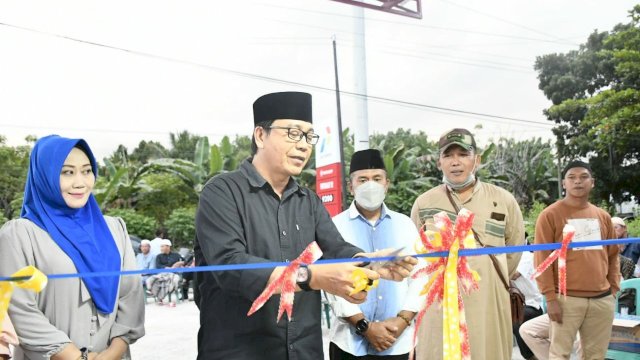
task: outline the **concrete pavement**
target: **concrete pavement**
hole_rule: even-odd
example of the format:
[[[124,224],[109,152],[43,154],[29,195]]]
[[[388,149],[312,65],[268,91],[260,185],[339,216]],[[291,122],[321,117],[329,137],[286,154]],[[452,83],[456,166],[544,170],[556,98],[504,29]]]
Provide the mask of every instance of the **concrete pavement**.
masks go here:
[[[197,334],[199,326],[199,311],[193,302],[186,302],[178,303],[176,307],[158,306],[150,300],[146,306],[146,335],[136,343],[131,346],[132,358],[136,360],[161,360],[165,359],[192,360],[196,359],[197,353]],[[328,330],[323,322],[323,337],[325,348],[325,358],[328,359],[327,353],[328,343]],[[523,360],[517,347],[514,347],[512,359]]]

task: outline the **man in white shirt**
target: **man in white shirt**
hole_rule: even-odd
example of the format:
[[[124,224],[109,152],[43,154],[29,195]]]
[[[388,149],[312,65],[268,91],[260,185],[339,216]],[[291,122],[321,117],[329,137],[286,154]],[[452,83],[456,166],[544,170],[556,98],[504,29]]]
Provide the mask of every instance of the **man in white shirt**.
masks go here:
[[[419,294],[424,284],[424,280],[414,280],[409,277],[401,282],[380,281],[378,286],[369,290],[367,300],[358,306],[333,295],[327,296],[337,318],[336,325],[332,328],[329,352],[331,360],[371,359],[406,360],[413,348],[414,316],[419,310],[424,300]],[[355,199],[350,208],[337,215],[333,220],[344,239],[367,252],[372,252],[388,248],[404,248],[406,252],[412,252],[414,243],[420,237],[410,218],[402,214],[389,210],[383,202],[389,183],[381,153],[377,150],[369,149],[353,153],[350,168],[349,189]]]
[[[522,292],[525,297],[524,322],[542,315],[543,311],[541,306],[542,300],[542,296],[535,281],[531,279],[535,271],[533,256],[531,252],[525,251],[522,255],[516,272],[512,277],[516,287]],[[513,324],[513,333],[516,339],[521,355],[527,360],[534,360],[538,359],[522,338],[519,331],[522,324]]]
[[[164,238],[164,231],[161,229],[157,229],[155,235],[156,233],[156,237],[150,241],[150,247],[151,254],[156,255],[160,254],[161,252],[161,246],[163,242]]]

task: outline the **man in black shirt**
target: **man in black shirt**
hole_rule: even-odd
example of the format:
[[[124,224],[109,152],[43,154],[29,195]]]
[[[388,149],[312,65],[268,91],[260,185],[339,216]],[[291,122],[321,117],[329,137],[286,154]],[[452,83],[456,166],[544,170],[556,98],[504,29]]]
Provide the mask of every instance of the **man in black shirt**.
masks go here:
[[[343,240],[317,195],[308,189],[300,186],[292,177],[300,174],[310,158],[313,146],[318,140],[311,123],[311,96],[305,93],[287,92],[263,95],[254,104],[254,127],[252,147],[253,156],[242,163],[239,170],[216,176],[207,183],[202,191],[196,217],[196,262],[198,266],[289,261],[296,259],[311,242],[316,241],[323,253],[323,258],[350,258],[356,256],[383,256],[383,254],[365,254],[358,248]],[[200,328],[198,338],[198,360],[237,359],[317,360],[323,358],[322,337],[320,323],[321,308],[320,289],[357,303],[362,303],[366,298],[366,291],[349,295],[353,289],[351,274],[356,268],[354,262],[327,265],[310,265],[299,270],[292,319],[283,318],[276,322],[280,296],[271,297],[261,309],[251,316],[246,316],[252,303],[267,285],[279,276],[284,268],[210,272],[200,274]],[[418,260],[407,257],[390,270],[377,272],[362,268],[370,279],[384,278],[398,281],[407,276]]]
[[[184,267],[184,262],[181,256],[177,253],[171,251],[171,247],[172,245],[171,241],[167,239],[162,239],[160,249],[161,253],[156,256],[156,269]]]
[[[180,280],[180,276],[175,273],[160,273],[149,277],[146,281],[146,286],[156,298],[156,299],[159,304],[163,304],[163,300],[165,295],[169,294],[169,300],[171,300],[171,293],[176,293]],[[171,241],[167,239],[162,239],[160,243],[160,253],[156,257],[156,268],[159,269],[184,267],[184,262],[181,256],[175,252],[171,252]],[[170,301],[168,306],[175,306],[175,301]]]

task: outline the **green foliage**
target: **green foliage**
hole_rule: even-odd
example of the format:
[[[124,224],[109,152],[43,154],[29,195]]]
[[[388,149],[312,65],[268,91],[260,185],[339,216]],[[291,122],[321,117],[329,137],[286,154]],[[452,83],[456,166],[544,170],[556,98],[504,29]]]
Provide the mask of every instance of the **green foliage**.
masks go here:
[[[575,158],[588,158],[597,180],[593,195],[597,202],[613,199],[617,202],[628,201],[635,197],[635,202],[640,201],[640,182],[636,181],[640,172],[640,164],[637,160],[640,156],[640,54],[640,4],[630,11],[631,22],[617,25],[609,32],[593,32],[580,49],[563,54],[550,54],[538,58],[535,67],[539,74],[539,87],[555,105],[544,111],[548,118],[557,124],[553,131],[557,138],[557,147],[561,158],[565,161]]]
[[[535,226],[537,219],[540,214],[545,208],[547,205],[541,202],[535,201],[531,207],[528,211],[524,212],[525,230],[528,235],[528,240],[529,238],[530,243],[534,243],[535,233]]]
[[[409,215],[415,199],[422,193],[439,184],[439,171],[436,167],[435,161],[437,154],[437,144],[428,141],[424,131],[413,135],[410,130],[399,129],[394,132],[390,132],[385,135],[375,133],[370,140],[370,147],[381,150],[390,183],[389,189],[385,201],[386,205],[392,210]]]
[[[251,140],[246,136],[238,137],[237,136],[233,144],[230,140],[228,136],[224,136],[221,141],[219,146],[215,145],[211,146],[209,176],[213,176],[225,172],[236,170],[244,159],[250,156],[250,148]]]
[[[137,212],[156,219],[160,226],[164,225],[166,220],[175,209],[187,206],[196,206],[198,199],[197,194],[175,175],[169,174],[152,173],[144,176],[144,182],[152,189],[140,194],[135,206]]]
[[[5,224],[8,220],[4,215],[0,213],[0,227]]]
[[[144,182],[143,176],[154,169],[153,165],[146,164],[142,166],[137,166],[129,164],[127,157],[120,157],[120,163],[115,163],[106,158],[104,159],[106,172],[105,176],[98,177],[94,190],[94,195],[98,203],[103,211],[109,208],[133,208],[142,193],[153,190]]]
[[[132,152],[129,158],[130,161],[139,164],[143,164],[151,160],[159,158],[166,157],[168,152],[163,145],[158,142],[154,141],[147,141],[142,140],[139,144]]]
[[[503,187],[512,193],[520,205],[526,209],[530,208],[535,202],[543,202],[548,204],[557,198],[557,170],[553,154],[553,148],[550,141],[543,142],[540,138],[529,140],[520,141],[502,138],[496,143],[492,143],[490,147],[492,151],[486,158],[485,163],[479,172],[479,176],[484,180]]]
[[[165,223],[169,238],[177,244],[176,248],[179,246],[191,248],[193,247],[195,236],[195,207],[189,207],[185,208],[178,208],[173,211]]]
[[[11,201],[10,206],[14,215],[13,219],[14,218],[16,218],[20,215],[23,203],[24,196],[24,192],[22,190],[20,193],[16,194],[14,199]]]
[[[157,222],[151,217],[140,214],[132,209],[110,209],[104,214],[109,216],[120,217],[124,220],[127,226],[128,233],[132,235],[136,235],[142,238],[151,239],[155,237],[155,233],[157,226]]]
[[[174,133],[170,133],[170,142],[172,146],[169,152],[169,157],[176,159],[190,160],[194,159],[194,156],[196,152],[197,143],[201,138],[200,136],[194,135],[185,130],[176,134]]]
[[[0,135],[0,167],[2,170],[0,173],[0,214],[7,219],[11,219],[20,215],[18,211],[12,206],[12,202],[17,198],[21,198],[27,174],[31,147],[27,146],[10,147],[5,144],[6,139]]]
[[[628,235],[631,237],[640,237],[640,218],[636,218],[635,220],[628,222],[627,221],[627,225]]]

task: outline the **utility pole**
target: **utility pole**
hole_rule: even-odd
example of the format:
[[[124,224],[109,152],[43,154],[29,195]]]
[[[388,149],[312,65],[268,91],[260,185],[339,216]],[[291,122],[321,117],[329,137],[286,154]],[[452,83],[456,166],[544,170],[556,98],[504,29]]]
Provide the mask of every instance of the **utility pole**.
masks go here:
[[[354,131],[354,151],[369,149],[368,109],[367,94],[366,46],[365,48],[365,27],[364,8],[360,7],[353,7],[354,23],[353,22],[354,44],[353,68],[354,74],[354,92],[363,95],[356,98],[356,105]]]
[[[333,55],[334,63],[335,83],[335,87],[337,110],[337,116],[338,132],[339,144],[340,164],[342,176],[341,186],[342,186],[341,196],[342,202],[342,210],[345,210],[347,208],[346,183],[346,178],[347,174],[345,166],[344,155],[343,137],[343,133],[341,115],[341,106],[340,95],[339,80],[338,69],[337,54],[336,39],[334,34],[333,41]]]

